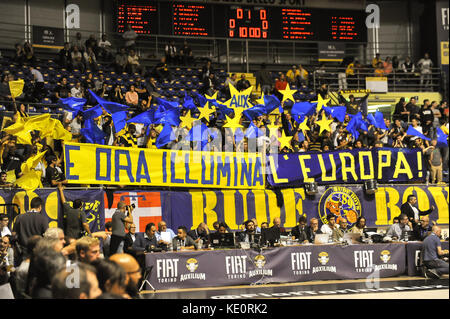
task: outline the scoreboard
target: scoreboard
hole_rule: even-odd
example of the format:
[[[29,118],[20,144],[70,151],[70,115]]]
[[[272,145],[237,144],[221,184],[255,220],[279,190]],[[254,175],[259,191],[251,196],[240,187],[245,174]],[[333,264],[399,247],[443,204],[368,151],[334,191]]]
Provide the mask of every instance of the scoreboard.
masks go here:
[[[349,10],[263,6],[235,5],[214,4],[203,2],[149,1],[139,0],[117,0],[117,12],[116,19],[118,32],[124,32],[128,24],[139,34],[169,35],[191,37],[213,37],[222,38],[245,39],[288,40],[355,42],[367,42],[367,29],[365,25],[365,14],[363,10]]]

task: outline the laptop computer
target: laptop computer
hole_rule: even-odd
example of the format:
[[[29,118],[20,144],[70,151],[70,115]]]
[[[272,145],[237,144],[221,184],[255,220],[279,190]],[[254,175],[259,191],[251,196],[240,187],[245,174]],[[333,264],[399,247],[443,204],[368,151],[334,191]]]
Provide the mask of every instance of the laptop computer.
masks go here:
[[[327,244],[329,242],[330,234],[316,234],[314,240],[314,244]]]
[[[234,233],[222,233],[216,232],[214,233],[210,233],[209,238],[210,242],[213,247],[230,248],[234,248],[235,246],[235,240]]]

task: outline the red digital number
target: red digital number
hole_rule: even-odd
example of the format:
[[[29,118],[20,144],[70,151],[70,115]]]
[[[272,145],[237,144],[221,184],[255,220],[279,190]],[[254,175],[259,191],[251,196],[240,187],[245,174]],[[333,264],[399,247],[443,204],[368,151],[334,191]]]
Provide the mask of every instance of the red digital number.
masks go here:
[[[229,28],[234,29],[235,27],[235,19],[230,19],[229,22]]]
[[[261,36],[261,32],[260,28],[249,28],[249,37],[252,38],[260,38]]]
[[[262,32],[262,37],[265,38],[267,38],[267,32],[265,31]]]
[[[262,28],[263,30],[267,30],[268,28],[268,22],[269,21],[266,20],[262,21]]]
[[[251,17],[251,11],[252,10],[248,9],[248,18],[250,21]]]
[[[234,37],[234,30],[229,30],[229,35],[230,37]]]
[[[266,20],[266,11],[267,10],[264,9],[260,10],[260,20]]]
[[[248,31],[247,27],[240,27],[239,30],[239,37],[244,38],[248,37]]]
[[[237,19],[242,19],[243,17],[243,9],[239,8],[239,10],[238,8],[236,12],[237,14]]]

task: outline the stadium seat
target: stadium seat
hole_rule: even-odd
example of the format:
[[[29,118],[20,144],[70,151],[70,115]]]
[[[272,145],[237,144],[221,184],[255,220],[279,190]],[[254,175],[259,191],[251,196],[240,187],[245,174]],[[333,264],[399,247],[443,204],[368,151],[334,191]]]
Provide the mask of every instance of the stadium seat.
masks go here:
[[[0,105],[0,111],[6,111],[6,107],[4,105]]]
[[[50,113],[50,108],[48,107],[43,107],[37,110],[39,111],[37,112],[42,113]]]

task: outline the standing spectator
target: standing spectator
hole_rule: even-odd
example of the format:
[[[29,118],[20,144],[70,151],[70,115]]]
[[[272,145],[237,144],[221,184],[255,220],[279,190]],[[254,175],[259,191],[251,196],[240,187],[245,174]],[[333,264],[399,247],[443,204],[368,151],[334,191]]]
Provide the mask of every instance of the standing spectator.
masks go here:
[[[185,40],[184,39],[183,45],[180,49],[180,57],[182,61],[183,65],[189,65],[193,63],[194,59],[192,50],[188,44],[189,43]]]
[[[114,255],[116,253],[123,242],[126,234],[125,231],[127,223],[133,223],[132,210],[132,206],[126,206],[125,202],[120,201],[115,212],[112,217],[112,232],[110,246],[110,255]],[[126,212],[129,212],[127,217]]]
[[[417,64],[420,69],[420,86],[421,90],[428,87],[432,90],[432,72],[431,68],[433,67],[433,63],[431,59],[429,58],[429,54],[427,53],[426,52],[423,58],[419,60]]]
[[[93,73],[89,72],[87,75],[87,77],[83,82],[84,95],[89,97],[88,90],[93,90],[95,89],[95,85],[93,77]]]
[[[442,117],[441,111],[440,111],[438,107],[438,103],[435,101],[434,100],[431,104],[431,110],[434,116],[432,126],[436,129],[440,124],[440,120]]]
[[[406,216],[406,223],[411,223],[412,225],[413,226],[418,223],[420,216],[421,216],[429,215],[435,208],[434,204],[433,206],[432,204],[431,208],[425,211],[422,211],[417,208],[417,198],[415,195],[411,194],[407,196],[407,201],[401,205],[401,214],[399,218],[401,223],[403,218],[402,216]],[[412,230],[412,226],[411,229],[409,230]]]
[[[139,57],[133,49],[132,48],[129,52],[127,59],[129,69],[129,73],[133,75],[136,71],[142,76],[144,76],[145,72],[145,71],[144,67],[140,65],[139,61]]]
[[[429,162],[431,173],[431,183],[438,183],[438,184],[442,182],[442,174],[443,168],[442,163],[443,165],[442,157],[440,149],[436,146],[437,144],[437,140],[432,138],[431,143],[431,148],[428,149],[427,154],[428,156],[429,154]]]
[[[420,107],[416,105],[417,100],[416,99],[415,97],[411,97],[410,100],[406,106],[406,109],[410,112],[409,115],[409,121],[412,121],[412,119],[420,120],[420,114],[419,116],[420,108]]]
[[[131,85],[129,91],[126,92],[125,97],[126,103],[130,106],[137,107],[138,105],[139,99],[138,94],[135,90],[135,86],[133,85]]]
[[[123,103],[124,99],[124,97],[122,93],[120,85],[116,85],[114,88],[112,93],[110,99],[112,102],[121,103]]]
[[[347,66],[345,72],[346,79],[349,86],[352,87],[355,83],[356,85],[355,65],[355,62],[352,58],[352,60]]]
[[[25,59],[25,52],[21,44],[20,43],[16,43],[18,44],[15,44],[15,51],[13,59],[13,62],[19,64],[19,65],[23,64],[23,63]]]
[[[232,86],[236,87],[237,81],[237,75],[234,73],[233,73],[226,79],[225,84],[226,88],[229,88],[229,84],[234,85]]]
[[[81,82],[79,81],[77,81],[75,86],[71,89],[71,96],[74,97],[79,98],[83,98],[84,94],[83,89],[81,86]]]
[[[309,74],[307,70],[300,64],[299,67],[300,76],[299,77],[299,81],[298,85],[308,85],[308,78]]]
[[[33,93],[32,94],[34,100],[39,103],[41,102],[44,95],[45,94],[44,89],[44,79],[42,73],[31,65],[30,67],[30,71],[33,77],[34,85]]]
[[[72,50],[75,50],[75,47],[78,51],[82,52],[86,51],[82,41],[82,36],[80,32],[77,32],[76,34],[76,38],[73,40],[72,45]]]
[[[282,100],[282,94],[278,91],[282,90],[285,90],[287,86],[288,82],[287,81],[284,73],[282,73],[279,78],[276,79],[275,84],[275,94],[280,101]]]
[[[236,89],[239,91],[243,91],[250,87],[251,86],[249,81],[246,78],[246,74],[244,73],[242,74],[241,75],[241,79],[237,82]]]
[[[30,211],[24,214],[17,215],[13,228],[12,235],[17,237],[19,263],[20,264],[28,242],[28,238],[32,237],[33,235],[37,235],[42,236],[48,228],[48,219],[41,212],[43,203],[41,197],[36,197],[31,200],[30,205]]]
[[[423,131],[425,135],[429,135],[430,131],[430,129],[432,126],[434,120],[434,116],[433,112],[430,107],[431,105],[429,100],[425,99],[422,107],[420,111],[419,112],[420,120],[422,124]]]
[[[64,176],[60,167],[59,166],[60,164],[56,156],[52,155],[50,155],[47,161],[48,165],[46,169],[46,173],[45,176],[46,180],[46,184],[51,187],[53,187],[64,184],[67,184],[67,180],[65,180]]]
[[[71,54],[72,66],[74,70],[78,69],[79,70],[84,74],[85,66],[82,59],[83,57],[82,53],[80,51],[77,46],[75,46]]]
[[[256,91],[260,85],[261,86],[261,90],[264,94],[268,95],[272,89],[272,83],[273,83],[272,79],[271,74],[266,68],[266,64],[262,62],[261,67],[261,68],[258,72],[256,78]]]
[[[9,222],[9,219],[7,215],[6,214],[2,214],[0,218],[0,229],[1,235],[0,237],[3,237],[7,235],[11,235],[11,232],[8,226]]]
[[[404,97],[401,97],[394,110],[393,117],[394,120],[398,119],[399,120],[405,123],[409,122],[409,116],[410,112],[407,110],[406,106],[406,102]]]
[[[128,224],[128,231],[125,237],[124,242],[124,253],[130,254],[134,256],[135,256],[135,251],[132,246],[136,240],[136,225],[134,224]]]
[[[25,55],[24,63],[29,63],[33,64],[36,63],[36,58],[34,54],[34,51],[30,43],[29,42],[25,42],[24,45],[24,57]]]
[[[411,60],[409,56],[407,57],[406,57],[404,62],[402,63],[401,67],[405,75],[411,76],[414,75],[415,70],[415,66],[413,62]]]
[[[298,80],[300,76],[300,71],[298,70],[296,65],[293,65],[286,73],[286,77],[290,85],[294,85],[298,83]]]
[[[135,49],[136,42],[135,42],[138,35],[137,34],[131,27],[131,25],[127,25],[127,31],[124,32],[122,36],[122,37],[125,41],[124,45],[127,50],[131,49]]]
[[[397,56],[393,56],[392,61],[392,67],[394,72],[396,72],[399,68],[399,60]]]
[[[117,55],[116,54],[115,61],[115,65],[117,74],[121,74],[126,70],[128,63],[128,56],[127,56],[125,48],[122,47]]]
[[[107,38],[106,34],[103,34],[101,39],[98,44],[99,49],[98,53],[99,57],[100,57],[106,60],[110,60],[112,57],[112,46],[109,40],[107,40]]]
[[[374,69],[377,68],[379,63],[382,62],[383,62],[380,57],[380,54],[378,53],[376,53],[376,55],[374,59],[372,61],[372,66]]]
[[[87,48],[83,55],[85,64],[87,68],[93,72],[97,72],[98,71],[98,67],[96,57],[92,47],[87,47]]]
[[[211,73],[214,73],[214,68],[212,66],[211,61],[208,60],[206,64],[206,65],[203,66],[202,71],[202,78],[208,78]]]
[[[201,89],[201,93],[204,94],[208,94],[206,95],[212,96],[215,92],[216,91],[219,84],[216,78],[215,77],[214,73],[210,73],[208,77],[203,79],[203,84]]]
[[[96,39],[94,34],[91,34],[87,40],[86,39],[85,43],[86,50],[90,47],[93,51],[96,55],[98,51],[98,44],[97,39]]]
[[[166,60],[168,64],[176,64],[177,60],[177,50],[175,44],[175,43],[172,39],[170,42],[166,44],[165,48],[165,52]]]

